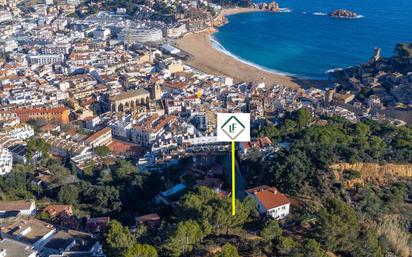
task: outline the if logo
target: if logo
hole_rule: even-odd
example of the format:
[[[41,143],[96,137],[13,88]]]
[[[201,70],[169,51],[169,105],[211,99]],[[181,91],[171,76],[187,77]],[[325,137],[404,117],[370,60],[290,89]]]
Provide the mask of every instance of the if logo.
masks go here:
[[[233,124],[229,125],[229,131],[230,133],[234,133],[236,127],[236,123],[231,123]]]
[[[221,128],[226,134],[228,136],[233,140],[235,140],[245,129],[245,127],[243,123],[239,121],[239,119],[234,116],[230,116],[224,123],[221,127]]]

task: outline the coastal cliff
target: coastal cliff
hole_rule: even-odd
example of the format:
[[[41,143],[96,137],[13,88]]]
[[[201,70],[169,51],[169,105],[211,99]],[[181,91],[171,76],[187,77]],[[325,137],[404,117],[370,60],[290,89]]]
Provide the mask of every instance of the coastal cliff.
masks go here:
[[[330,13],[329,12],[329,16],[335,18],[356,18],[360,16],[356,13],[349,10],[341,9],[339,9],[334,11]]]

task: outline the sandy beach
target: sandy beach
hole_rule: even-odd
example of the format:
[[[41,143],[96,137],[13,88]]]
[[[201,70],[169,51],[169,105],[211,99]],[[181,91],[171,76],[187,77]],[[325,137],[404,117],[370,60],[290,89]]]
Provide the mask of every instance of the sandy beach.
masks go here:
[[[305,87],[318,84],[318,82],[299,79],[285,75],[268,72],[240,61],[224,53],[213,48],[210,36],[217,30],[213,27],[201,32],[187,34],[182,38],[176,40],[177,47],[190,54],[193,58],[187,62],[188,65],[206,73],[219,76],[220,75],[231,76],[236,82],[243,81],[250,82],[263,81],[266,85],[277,84],[281,84],[293,87]],[[256,12],[262,10],[250,8],[234,8],[224,10],[217,16],[215,20],[220,21],[223,16],[247,12]]]

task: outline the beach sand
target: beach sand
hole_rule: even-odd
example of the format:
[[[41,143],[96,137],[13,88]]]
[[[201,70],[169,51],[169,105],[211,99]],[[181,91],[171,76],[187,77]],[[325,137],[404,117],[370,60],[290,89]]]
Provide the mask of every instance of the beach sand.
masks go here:
[[[301,87],[318,86],[318,84],[325,83],[325,81],[317,81],[303,80],[289,76],[268,72],[240,61],[213,48],[210,38],[211,34],[217,31],[212,27],[201,32],[187,34],[182,38],[176,40],[176,46],[193,57],[186,64],[208,74],[219,76],[222,75],[231,77],[237,82],[245,81],[246,82],[259,82],[263,81],[266,85],[279,84],[294,87]],[[250,8],[234,8],[224,10],[215,18],[219,20],[224,16],[240,13],[249,12],[255,12],[261,10]]]

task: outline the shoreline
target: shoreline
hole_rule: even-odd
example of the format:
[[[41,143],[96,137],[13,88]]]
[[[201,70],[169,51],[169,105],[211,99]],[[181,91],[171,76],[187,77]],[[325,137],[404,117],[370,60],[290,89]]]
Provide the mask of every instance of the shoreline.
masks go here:
[[[247,61],[235,56],[229,52],[217,49],[213,45],[213,34],[217,32],[217,28],[226,24],[226,17],[231,15],[243,13],[256,12],[267,12],[263,10],[255,8],[229,8],[221,11],[211,22],[210,27],[198,32],[192,32],[187,34],[183,37],[176,40],[176,47],[191,55],[191,60],[187,61],[186,64],[208,74],[219,76],[228,76],[233,78],[235,82],[264,82],[266,85],[279,84],[295,88],[307,88],[312,86],[317,87],[326,87],[328,81],[324,80],[315,80],[299,78],[289,75],[274,71],[270,71],[265,68]],[[219,43],[216,40],[214,44]]]

